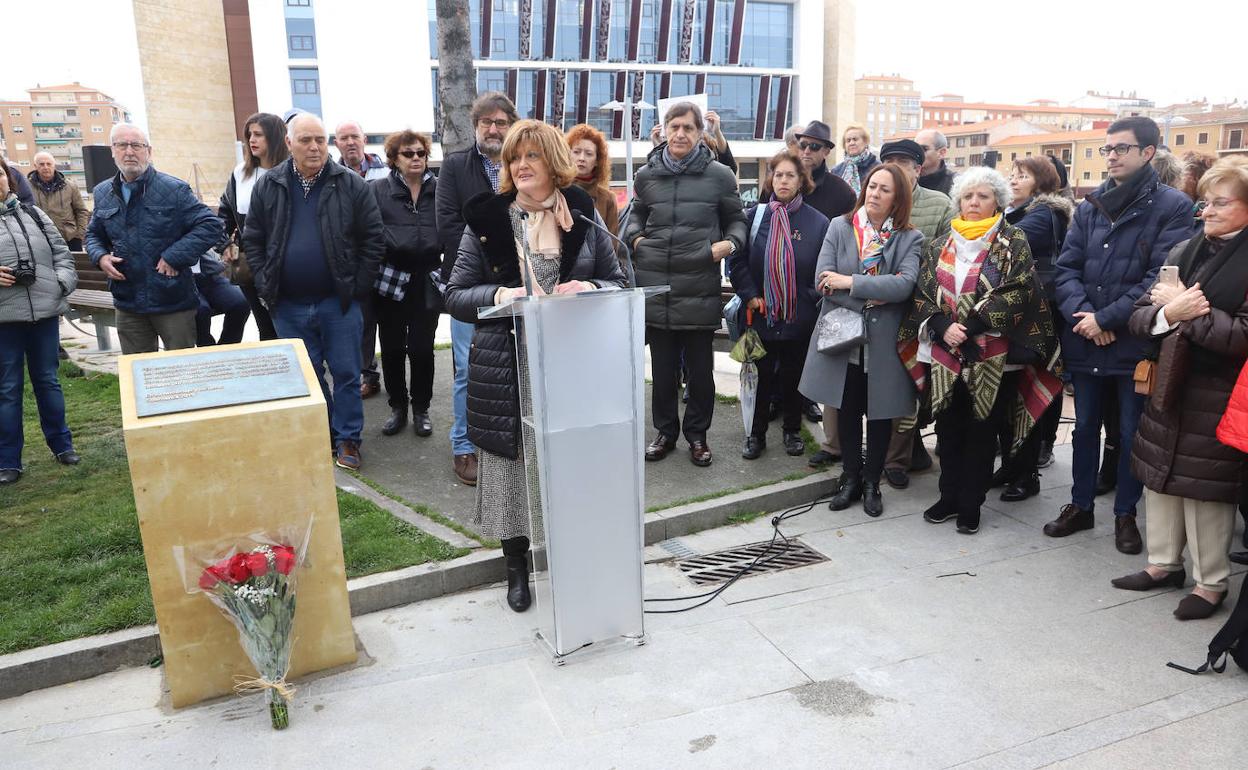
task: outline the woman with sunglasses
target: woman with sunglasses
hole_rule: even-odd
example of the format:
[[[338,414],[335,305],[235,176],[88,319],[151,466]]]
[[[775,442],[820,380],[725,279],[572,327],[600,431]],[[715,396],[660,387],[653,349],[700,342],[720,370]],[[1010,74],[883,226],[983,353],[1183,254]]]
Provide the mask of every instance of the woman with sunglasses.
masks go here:
[[[438,321],[439,309],[429,274],[440,267],[442,248],[438,239],[435,218],[436,177],[427,169],[431,142],[429,135],[406,130],[390,134],[383,145],[391,172],[388,177],[369,182],[382,215],[385,251],[377,281],[375,303],[380,340],[382,369],[391,415],[382,426],[383,435],[394,435],[406,428],[409,396],[405,367],[410,361],[411,375],[410,401],[416,435],[427,438],[433,431],[429,415],[434,373],[434,337]]]

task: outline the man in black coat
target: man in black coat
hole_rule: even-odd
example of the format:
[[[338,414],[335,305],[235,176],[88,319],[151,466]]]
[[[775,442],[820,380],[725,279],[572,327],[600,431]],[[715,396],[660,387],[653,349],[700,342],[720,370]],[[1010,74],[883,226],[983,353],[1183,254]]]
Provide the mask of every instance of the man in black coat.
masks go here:
[[[498,191],[503,140],[510,126],[519,119],[514,105],[505,94],[488,91],[477,98],[471,110],[476,140],[470,148],[449,154],[444,158],[439,174],[435,203],[438,237],[443,247],[442,277],[449,283],[466,225],[463,209],[466,202],[479,194]],[[475,486],[477,479],[476,448],[468,438],[467,417],[468,356],[473,334],[473,324],[452,317],[451,322],[452,349],[455,373],[453,391],[453,422],[450,433],[454,473],[463,484]]]
[[[925,129],[917,134],[915,140],[925,151],[925,159],[921,169],[918,184],[922,187],[949,195],[956,174],[948,169],[945,161],[948,147],[948,141],[944,134],[934,129]]]
[[[375,198],[362,177],[329,159],[326,130],[317,116],[303,113],[289,123],[287,141],[292,156],[256,182],[244,228],[244,252],[253,274],[258,295],[269,309],[279,336],[303,340],[329,409],[331,433],[337,465],[354,470],[361,466],[360,446],[364,417],[360,386],[362,317],[361,302],[372,294],[383,250],[383,226]],[[327,367],[333,380],[332,393],[323,376]]]

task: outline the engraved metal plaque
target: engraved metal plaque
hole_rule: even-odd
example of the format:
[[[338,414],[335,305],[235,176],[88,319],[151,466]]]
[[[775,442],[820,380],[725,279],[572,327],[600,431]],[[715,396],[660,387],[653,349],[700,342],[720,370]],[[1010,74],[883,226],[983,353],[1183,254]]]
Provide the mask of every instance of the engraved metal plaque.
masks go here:
[[[137,416],[141,417],[306,396],[309,392],[294,346],[287,344],[245,350],[192,352],[185,355],[132,361]]]

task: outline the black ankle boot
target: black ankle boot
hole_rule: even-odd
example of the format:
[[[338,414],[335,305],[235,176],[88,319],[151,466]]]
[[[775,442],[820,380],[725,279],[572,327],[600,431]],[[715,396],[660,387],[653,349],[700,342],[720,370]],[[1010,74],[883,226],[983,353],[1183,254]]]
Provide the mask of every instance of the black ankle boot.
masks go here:
[[[531,595],[528,582],[528,562],[525,554],[507,557],[507,574],[508,580],[507,603],[512,610],[518,613],[527,610],[531,604]]]
[[[884,509],[883,508],[882,496],[879,481],[865,483],[863,497],[863,508],[865,513],[871,517],[878,517],[882,515]]]
[[[1012,483],[1000,494],[1000,500],[1006,502],[1018,502],[1039,494],[1040,488],[1038,473],[1034,472]]]
[[[864,489],[862,480],[860,475],[846,473],[841,476],[840,483],[840,488],[829,504],[830,509],[836,511],[843,510],[862,498]]]
[[[406,407],[392,409],[390,417],[383,423],[382,430],[383,435],[390,436],[398,433],[406,427],[408,420]]]

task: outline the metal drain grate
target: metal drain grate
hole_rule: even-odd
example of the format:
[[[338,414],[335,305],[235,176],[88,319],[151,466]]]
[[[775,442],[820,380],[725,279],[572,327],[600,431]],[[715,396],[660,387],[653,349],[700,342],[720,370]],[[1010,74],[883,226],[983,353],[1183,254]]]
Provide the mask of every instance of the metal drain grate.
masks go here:
[[[678,539],[670,539],[658,542],[658,544],[661,548],[679,559],[697,556],[698,552],[690,547],[682,541]]]
[[[696,584],[705,585],[726,582],[759,559],[759,564],[750,567],[743,577],[756,574],[769,573],[826,561],[827,557],[796,539],[790,539],[787,543],[779,540],[773,544],[769,541],[746,545],[714,553],[683,559],[677,562],[680,569]]]

